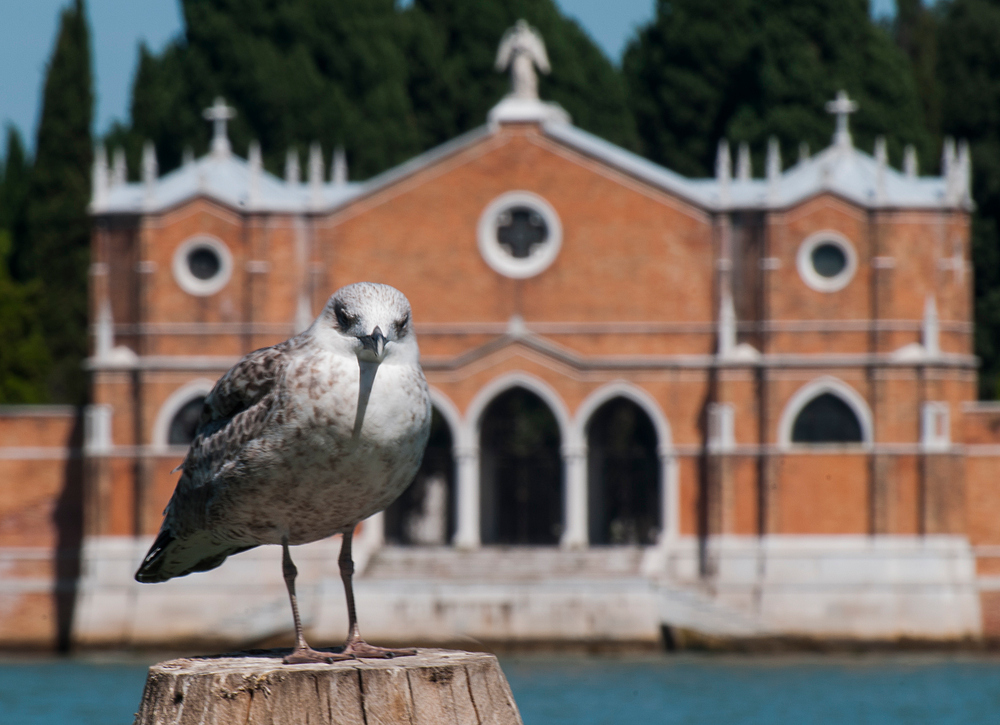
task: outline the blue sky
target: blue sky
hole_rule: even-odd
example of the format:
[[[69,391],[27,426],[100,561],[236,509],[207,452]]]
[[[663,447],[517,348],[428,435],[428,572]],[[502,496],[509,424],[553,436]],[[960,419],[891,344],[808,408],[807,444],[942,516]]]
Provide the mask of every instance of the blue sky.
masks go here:
[[[179,0],[88,0],[87,4],[93,40],[97,98],[95,130],[102,134],[114,119],[125,119],[139,42],[144,41],[155,51],[181,32],[182,25]],[[67,0],[0,0],[0,124],[12,123],[19,128],[29,146],[33,145],[46,62],[54,43],[60,9],[68,4]],[[636,27],[648,21],[653,15],[655,0],[555,0],[565,13],[577,19],[609,56],[616,62]],[[875,16],[893,13],[894,0],[872,0]]]

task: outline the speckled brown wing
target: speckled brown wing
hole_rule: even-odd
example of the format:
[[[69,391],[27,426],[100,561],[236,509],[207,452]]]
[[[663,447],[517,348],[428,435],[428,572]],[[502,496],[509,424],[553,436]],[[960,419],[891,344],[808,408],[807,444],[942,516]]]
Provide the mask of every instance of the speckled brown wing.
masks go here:
[[[159,536],[137,572],[136,579],[145,582],[163,581],[195,571],[203,571],[219,565],[229,555],[248,547],[236,545],[223,532],[209,531],[206,517],[210,501],[220,492],[216,490],[218,475],[238,461],[247,445],[261,436],[268,422],[275,413],[281,388],[280,382],[288,364],[288,355],[297,347],[297,339],[293,339],[271,347],[257,350],[244,357],[218,381],[206,399],[201,418],[188,454],[181,466],[182,474],[164,513],[165,517]]]
[[[287,368],[289,356],[296,346],[296,338],[277,345],[260,349],[248,354],[220,378],[206,399],[199,424],[182,468],[184,474],[179,482],[173,498],[186,494],[188,490],[206,485],[221,471],[234,464],[245,446],[259,436],[274,413],[281,388],[279,383]]]

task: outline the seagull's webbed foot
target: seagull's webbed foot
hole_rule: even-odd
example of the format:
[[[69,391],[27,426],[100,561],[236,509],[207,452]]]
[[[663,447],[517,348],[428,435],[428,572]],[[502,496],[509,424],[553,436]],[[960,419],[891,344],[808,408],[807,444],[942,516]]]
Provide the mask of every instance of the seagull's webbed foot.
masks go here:
[[[342,660],[353,659],[352,655],[346,654],[317,651],[307,646],[297,647],[288,655],[282,659],[284,664],[323,663],[329,664],[333,662]]]
[[[352,658],[390,659],[395,657],[408,656],[412,656],[417,654],[417,650],[412,648],[398,649],[378,647],[369,644],[359,637],[348,640],[340,654]]]

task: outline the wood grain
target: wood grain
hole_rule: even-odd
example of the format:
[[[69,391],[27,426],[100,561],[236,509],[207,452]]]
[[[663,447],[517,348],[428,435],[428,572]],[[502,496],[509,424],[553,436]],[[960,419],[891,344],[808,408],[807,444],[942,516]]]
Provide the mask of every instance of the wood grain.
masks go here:
[[[416,656],[385,660],[362,660],[320,664],[285,665],[280,661],[285,650],[172,660],[151,666],[136,721],[136,725],[303,725],[523,725],[506,679],[494,655],[422,648]]]

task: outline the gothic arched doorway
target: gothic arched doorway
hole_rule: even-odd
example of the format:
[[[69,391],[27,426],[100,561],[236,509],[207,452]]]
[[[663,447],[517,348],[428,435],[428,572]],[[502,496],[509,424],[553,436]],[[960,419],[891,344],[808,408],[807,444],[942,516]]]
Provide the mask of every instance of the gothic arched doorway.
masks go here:
[[[455,531],[454,499],[455,471],[453,455],[453,435],[446,420],[435,406],[432,410],[431,433],[421,466],[412,483],[385,512],[385,536],[387,542],[400,545],[444,545],[451,541]]]
[[[587,426],[588,454],[589,539],[592,544],[634,544],[649,545],[655,542],[662,526],[660,519],[661,469],[657,448],[657,436],[652,420],[638,404],[620,396],[604,403],[592,415]]]
[[[483,544],[553,545],[558,543],[563,529],[563,469],[560,449],[561,437],[558,423],[550,408],[539,396],[523,388],[516,387],[499,395],[484,411],[480,428],[481,479],[481,531]]]

